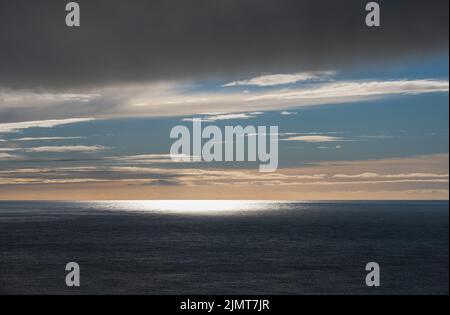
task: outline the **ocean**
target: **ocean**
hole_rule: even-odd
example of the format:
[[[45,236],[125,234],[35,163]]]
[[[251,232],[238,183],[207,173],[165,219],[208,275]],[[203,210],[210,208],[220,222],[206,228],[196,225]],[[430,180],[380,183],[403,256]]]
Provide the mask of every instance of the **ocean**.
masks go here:
[[[283,202],[248,201],[110,201],[104,202],[0,202],[0,294],[247,294],[254,295],[303,294],[449,294],[448,258],[449,244],[449,217],[448,202]],[[80,265],[81,287],[67,287],[65,283],[66,272],[65,267],[68,262],[76,262]],[[367,287],[365,280],[367,273],[365,267],[368,262],[377,262],[380,267],[380,287]]]

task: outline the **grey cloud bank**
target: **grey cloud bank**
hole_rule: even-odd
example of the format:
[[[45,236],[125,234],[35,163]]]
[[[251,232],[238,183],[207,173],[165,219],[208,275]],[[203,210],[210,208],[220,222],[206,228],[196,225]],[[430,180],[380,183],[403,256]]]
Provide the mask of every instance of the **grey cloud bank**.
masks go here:
[[[365,4],[369,1],[357,0],[336,1],[314,0],[209,0],[187,1],[180,0],[130,1],[106,0],[78,0],[81,7],[81,27],[74,29],[65,26],[65,1],[51,0],[30,1],[26,0],[4,1],[0,3],[0,86],[14,88],[76,89],[118,83],[135,83],[152,81],[226,76],[230,78],[267,73],[292,73],[296,71],[315,71],[342,68],[360,62],[374,62],[448,50],[448,0],[419,1],[413,0],[380,1],[382,27],[375,29],[365,26]]]

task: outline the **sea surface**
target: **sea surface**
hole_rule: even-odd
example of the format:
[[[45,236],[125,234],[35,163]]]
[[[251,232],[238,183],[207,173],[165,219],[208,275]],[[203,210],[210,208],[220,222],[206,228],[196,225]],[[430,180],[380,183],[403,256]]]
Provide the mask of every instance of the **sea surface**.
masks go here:
[[[449,244],[449,217],[448,202],[299,202],[232,201],[114,201],[110,202],[0,202],[0,294],[285,294],[449,294],[448,258]],[[81,287],[69,288],[65,284],[67,262],[77,262],[81,269]],[[377,262],[381,269],[381,287],[367,287],[365,266],[368,262]]]

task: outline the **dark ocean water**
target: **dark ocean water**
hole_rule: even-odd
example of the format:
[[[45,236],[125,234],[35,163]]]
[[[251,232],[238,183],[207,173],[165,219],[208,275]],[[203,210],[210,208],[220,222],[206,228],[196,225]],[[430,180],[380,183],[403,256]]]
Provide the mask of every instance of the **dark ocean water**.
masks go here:
[[[0,202],[0,294],[273,294],[448,294],[448,225],[449,221],[448,202],[331,202],[327,203],[239,202],[214,201],[206,202]],[[69,288],[65,286],[65,264],[71,261],[79,262],[81,269],[81,288]],[[373,260],[381,265],[381,287],[370,288],[365,285],[365,265]]]

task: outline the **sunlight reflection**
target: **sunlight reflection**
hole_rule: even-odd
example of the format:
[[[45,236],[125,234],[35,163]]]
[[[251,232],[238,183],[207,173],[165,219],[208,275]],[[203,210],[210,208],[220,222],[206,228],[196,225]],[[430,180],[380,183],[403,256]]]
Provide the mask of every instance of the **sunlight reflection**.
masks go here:
[[[108,201],[90,202],[88,207],[94,210],[119,211],[128,212],[158,213],[165,214],[186,214],[213,215],[224,214],[228,215],[255,212],[276,210],[282,203],[285,207],[290,202],[270,201],[253,201],[219,200],[153,200],[151,201]]]

